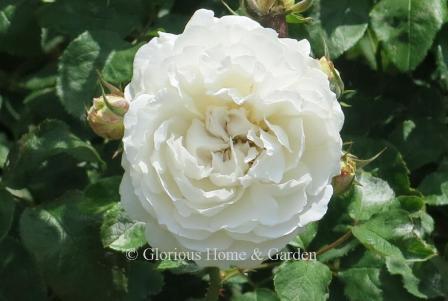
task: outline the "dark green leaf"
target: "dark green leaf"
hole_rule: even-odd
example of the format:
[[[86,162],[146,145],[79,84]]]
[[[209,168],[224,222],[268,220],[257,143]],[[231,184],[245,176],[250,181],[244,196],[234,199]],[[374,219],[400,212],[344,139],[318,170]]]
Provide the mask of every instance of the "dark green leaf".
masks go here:
[[[305,27],[305,32],[300,32],[296,33],[294,28],[292,28],[292,33],[306,36],[310,38],[313,45],[313,50],[318,58],[325,55],[325,48],[324,43],[328,46],[330,57],[336,58],[355,45],[363,36],[368,26],[369,19],[368,16],[370,9],[370,0],[346,0],[340,1],[324,0],[314,1],[311,17],[313,18],[313,22]],[[296,30],[300,30],[303,25],[298,25]]]
[[[3,238],[7,235],[9,231],[13,221],[14,215],[15,202],[13,197],[6,189],[2,188],[0,188],[0,242],[1,242]]]
[[[347,55],[351,58],[356,58],[360,56],[363,57],[368,64],[372,69],[377,70],[378,66],[377,58],[377,54],[379,46],[378,40],[375,34],[370,27],[368,28],[363,36],[358,42],[350,51]]]
[[[0,169],[3,169],[5,163],[9,152],[10,144],[10,143],[4,134],[0,133]]]
[[[373,29],[387,52],[389,57],[399,70],[403,72],[414,70],[422,61],[430,48],[437,33],[441,27],[444,21],[446,10],[446,1],[442,0],[382,0],[376,4],[371,13],[371,21]]]
[[[232,299],[232,301],[280,301],[280,300],[273,291],[263,288],[258,288],[253,292],[249,292],[237,297]]]
[[[123,51],[131,46],[125,41],[121,40],[119,36],[112,32],[100,31],[102,32],[85,32],[72,41],[63,54],[59,63],[59,72],[57,82],[57,91],[62,103],[67,111],[74,116],[80,118],[85,118],[86,111],[92,104],[93,98],[98,89],[98,81],[97,70],[102,70],[108,60],[114,58],[114,53]],[[128,70],[130,66],[124,66],[120,68]]]
[[[26,247],[36,258],[45,279],[59,297],[65,300],[107,300],[117,293],[117,289],[114,278],[121,276],[107,267],[107,259],[103,254],[98,228],[100,221],[99,216],[85,214],[80,208],[84,200],[82,194],[72,194],[64,197],[63,201],[47,206],[25,210],[22,216],[20,228],[22,238]],[[92,207],[94,202],[88,199]]]
[[[448,205],[448,165],[446,162],[441,164],[441,168],[437,171],[427,176],[422,182],[419,187],[419,189],[422,193],[426,195],[425,200],[427,204],[437,206]]]
[[[108,82],[113,83],[117,85],[121,85],[126,84],[131,80],[132,74],[133,63],[135,54],[140,46],[140,44],[130,48],[113,52],[109,57],[102,72],[104,79]]]
[[[36,55],[40,53],[40,29],[35,19],[34,14],[39,2],[38,0],[4,0],[0,2],[0,51],[5,51],[14,55]]]
[[[106,30],[115,32],[124,37],[129,34],[132,30],[138,28],[142,23],[144,19],[146,11],[142,1],[138,0],[119,0],[99,1],[79,0],[75,1],[67,0],[59,0],[42,6],[38,13],[40,23],[44,27],[50,28],[54,30],[74,37],[86,30]]]
[[[0,242],[0,279],[2,279],[0,287],[0,300],[35,301],[42,301],[47,300],[47,295],[46,288],[37,269],[33,260],[19,242],[9,237]]]
[[[112,254],[104,249],[101,243],[100,229],[106,212],[116,204],[118,197],[118,178],[109,178],[88,187],[84,193],[79,192],[69,193],[59,200],[46,205],[26,209],[21,217],[20,226],[20,233],[26,247],[34,256],[46,281],[59,298],[66,300],[129,300],[143,300],[148,296],[159,292],[163,283],[160,273],[156,270],[152,264],[145,262],[138,263],[125,261],[125,256]]]
[[[39,90],[55,86],[56,82],[56,70],[57,72],[56,64],[52,64],[47,66],[35,73],[26,77],[19,85],[25,89],[34,90]]]
[[[57,155],[65,154],[80,162],[96,163],[102,166],[104,163],[101,159],[96,151],[88,142],[84,142],[74,135],[70,133],[68,128],[63,122],[57,121],[46,121],[22,137],[18,143],[11,151],[5,169],[5,180],[8,186],[16,188],[22,188],[27,186],[28,180],[34,176],[37,169],[46,165],[47,160]]]
[[[448,91],[448,39],[445,38],[448,34],[448,25],[445,25],[443,29],[439,33],[438,38],[437,38],[434,46],[434,50],[436,58],[437,68],[433,75],[436,79],[440,81],[441,86],[443,87],[445,91]]]
[[[448,129],[445,124],[435,120],[423,119],[419,119],[417,120],[406,120],[392,133],[390,139],[403,155],[408,167],[412,170],[419,168],[427,164],[435,161],[437,162],[444,152],[448,150]],[[415,149],[419,149],[419,151],[415,153]]]
[[[414,268],[414,272],[416,276],[420,279],[419,289],[429,298],[443,297],[448,295],[448,262],[440,257],[435,257],[429,261],[424,262],[416,264]]]
[[[131,263],[129,267],[128,278],[128,292],[124,300],[125,301],[148,300],[149,296],[158,294],[161,291],[164,284],[163,275],[155,269],[154,265],[152,263],[136,261]]]
[[[351,150],[352,153],[360,158],[365,159],[373,157],[386,147],[386,149],[382,155],[364,168],[375,176],[384,180],[391,186],[397,195],[404,194],[417,194],[410,186],[409,171],[401,155],[393,145],[385,141],[366,138],[357,137],[352,139],[353,143]]]

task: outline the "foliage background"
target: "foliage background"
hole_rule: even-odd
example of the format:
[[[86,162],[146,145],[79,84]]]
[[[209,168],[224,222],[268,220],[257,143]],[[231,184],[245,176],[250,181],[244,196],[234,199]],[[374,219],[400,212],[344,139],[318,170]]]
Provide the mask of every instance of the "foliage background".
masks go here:
[[[0,300],[76,300],[200,300],[205,294],[208,284],[206,273],[187,263],[167,262],[127,261],[123,253],[126,249],[147,247],[142,236],[142,226],[129,221],[119,207],[117,188],[122,173],[119,157],[111,159],[120,145],[116,142],[106,142],[94,136],[86,124],[85,112],[93,97],[99,95],[95,69],[100,70],[107,81],[123,86],[131,79],[132,58],[138,46],[155,36],[158,30],[179,33],[196,8],[211,8],[219,15],[228,14],[218,0],[0,0]],[[294,38],[310,38],[316,58],[324,55],[324,40],[350,92],[344,96],[346,120],[343,132],[344,140],[354,142],[351,152],[362,158],[369,158],[387,146],[387,151],[358,175],[360,184],[345,195],[332,200],[328,214],[289,245],[289,249],[318,250],[346,233],[347,241],[319,256],[319,262],[275,262],[262,269],[230,277],[223,283],[222,300],[416,300],[420,299],[443,300],[448,296],[448,126],[448,26],[445,0],[317,0],[308,14],[315,20],[310,25],[296,24],[297,18],[290,16],[290,36]],[[237,9],[238,3],[229,1],[230,6]]]

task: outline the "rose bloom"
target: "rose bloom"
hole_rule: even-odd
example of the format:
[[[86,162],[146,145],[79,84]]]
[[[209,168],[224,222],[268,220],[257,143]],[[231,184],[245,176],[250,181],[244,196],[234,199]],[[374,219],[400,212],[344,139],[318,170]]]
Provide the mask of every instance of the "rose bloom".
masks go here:
[[[140,48],[135,57],[133,78],[124,95],[131,104],[124,120],[125,131],[123,140],[124,150],[122,162],[125,172],[120,189],[122,205],[131,218],[146,223],[146,235],[150,245],[164,252],[203,252],[198,265],[226,268],[233,265],[246,268],[257,267],[273,248],[281,249],[310,223],[322,219],[333,191],[331,184],[332,177],[339,174],[342,143],[339,133],[343,124],[344,116],[335,95],[330,89],[327,77],[321,70],[318,61],[310,57],[310,46],[307,40],[279,39],[275,31],[261,27],[257,22],[243,16],[229,16],[215,18],[212,11],[198,10],[180,35],[162,33]],[[253,253],[255,249],[262,256],[241,260],[207,260],[206,252]]]

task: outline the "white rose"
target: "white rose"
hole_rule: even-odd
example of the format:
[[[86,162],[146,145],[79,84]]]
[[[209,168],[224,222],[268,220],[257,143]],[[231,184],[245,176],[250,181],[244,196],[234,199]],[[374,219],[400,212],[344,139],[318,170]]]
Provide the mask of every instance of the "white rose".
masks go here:
[[[131,105],[125,117],[124,152],[122,162],[125,172],[120,189],[122,205],[131,217],[147,224],[147,238],[151,246],[162,251],[199,252],[215,249],[219,252],[246,252],[251,255],[257,248],[265,259],[273,248],[282,248],[309,223],[323,218],[332,194],[331,178],[338,174],[342,146],[340,134],[344,119],[340,106],[330,89],[327,77],[321,70],[318,61],[310,57],[310,46],[307,40],[279,39],[275,31],[261,27],[258,23],[246,17],[230,16],[215,18],[212,11],[200,10],[195,13],[182,34],[177,35],[162,33],[140,48],[135,57],[133,79],[124,92]],[[203,266],[221,266],[255,267],[261,263],[252,259],[232,261],[208,261],[204,252],[197,263]]]

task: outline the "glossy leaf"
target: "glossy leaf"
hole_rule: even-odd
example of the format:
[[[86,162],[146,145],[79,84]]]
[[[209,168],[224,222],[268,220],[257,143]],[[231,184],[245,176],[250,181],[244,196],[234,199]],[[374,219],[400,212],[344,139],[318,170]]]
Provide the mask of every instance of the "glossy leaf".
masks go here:
[[[59,69],[57,83],[57,91],[61,101],[67,111],[74,116],[81,119],[85,118],[86,110],[92,105],[93,97],[101,94],[98,92],[98,78],[97,71],[102,70],[108,60],[113,56],[116,51],[122,51],[131,47],[115,33],[106,31],[93,31],[91,32],[85,32],[79,36],[67,47],[62,56],[59,63]],[[128,65],[125,69],[129,69]]]
[[[302,301],[309,300],[322,301],[328,299],[328,287],[332,278],[331,272],[327,266],[319,262],[309,261],[296,261],[284,264],[276,273],[274,277],[274,283],[276,291],[281,300],[290,301]]]
[[[446,11],[446,1],[442,0],[428,0],[424,1],[416,0],[382,0],[375,5],[370,15],[373,29],[386,50],[389,57],[399,70],[404,72],[413,70],[422,62],[431,46],[436,35],[444,22]]]

